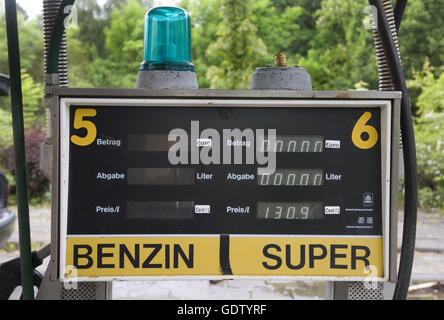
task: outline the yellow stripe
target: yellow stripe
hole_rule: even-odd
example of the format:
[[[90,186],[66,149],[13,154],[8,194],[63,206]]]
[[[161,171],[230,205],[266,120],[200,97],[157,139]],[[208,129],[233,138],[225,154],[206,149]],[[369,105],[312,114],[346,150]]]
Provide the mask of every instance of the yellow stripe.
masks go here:
[[[219,237],[167,237],[67,237],[65,278],[87,277],[166,276],[222,276],[219,259]],[[278,237],[268,236],[255,237],[241,236],[231,236],[230,241],[230,264],[234,276],[314,276],[347,277],[383,277],[383,242],[381,238]],[[365,264],[370,265],[370,269],[366,271]]]
[[[230,255],[231,267],[234,274],[241,275],[311,276],[338,276],[361,277],[371,275],[365,268],[366,261],[372,266],[373,276],[383,277],[383,263],[382,238],[320,238],[310,237],[304,238],[290,237],[286,238],[276,237],[231,237],[230,242]]]
[[[219,237],[213,237],[133,237],[114,237],[110,238],[74,237],[67,239],[66,265],[68,270],[72,270],[72,265],[77,266],[74,271],[69,277],[92,277],[131,276],[161,276],[184,275],[210,275],[219,274]],[[133,265],[125,252],[129,252],[133,259],[138,257],[138,261]],[[89,248],[84,246],[89,246],[91,253],[87,255]],[[78,258],[74,261],[76,251]]]

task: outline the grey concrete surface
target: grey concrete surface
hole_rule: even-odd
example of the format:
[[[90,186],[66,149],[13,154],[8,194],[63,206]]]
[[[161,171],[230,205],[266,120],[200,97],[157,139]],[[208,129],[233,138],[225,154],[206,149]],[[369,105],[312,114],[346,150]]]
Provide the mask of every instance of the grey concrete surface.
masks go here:
[[[243,300],[262,299],[266,300],[281,299],[323,299],[325,295],[325,282],[283,281],[241,280],[230,280],[211,283],[206,280],[194,280],[190,281],[113,281],[113,299],[206,299]],[[417,230],[416,250],[412,277],[412,281],[444,281],[444,216],[419,212]],[[38,249],[50,242],[50,210],[46,207],[38,207],[30,209],[31,239],[33,249]],[[18,256],[18,232],[16,224],[16,230],[9,240],[7,247],[0,250],[0,263],[7,261]],[[49,260],[46,259],[44,265],[37,269],[43,273]],[[400,212],[399,230],[402,229],[402,213]],[[402,235],[400,230],[398,237],[401,239]]]
[[[157,89],[198,89],[198,84],[196,72],[188,71],[162,70],[145,70],[143,71],[139,71],[136,84],[136,88]]]
[[[287,90],[308,91],[312,91],[312,84],[310,74],[303,68],[295,66],[297,67],[265,67],[257,68],[252,77],[251,84],[251,89],[256,90]]]
[[[418,211],[418,216],[417,231],[415,247],[415,256],[412,274],[412,280],[417,281],[444,281],[444,216],[437,213],[425,213],[421,211]],[[403,212],[399,211],[398,236],[398,248],[402,242],[402,230]]]

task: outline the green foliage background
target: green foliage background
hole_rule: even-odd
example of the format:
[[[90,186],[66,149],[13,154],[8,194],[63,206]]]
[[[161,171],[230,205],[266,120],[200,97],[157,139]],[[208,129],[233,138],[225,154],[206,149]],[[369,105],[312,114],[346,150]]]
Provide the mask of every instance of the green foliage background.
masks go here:
[[[200,88],[229,89],[242,89],[249,88],[251,76],[256,68],[273,63],[273,55],[279,51],[285,51],[289,65],[299,65],[307,69],[313,79],[313,90],[377,89],[378,79],[372,32],[364,27],[364,22],[368,22],[368,17],[364,12],[367,0],[178,0],[177,4],[191,12],[192,30],[192,54]],[[420,190],[420,205],[428,210],[443,210],[444,204],[443,168],[444,158],[443,134],[444,82],[444,8],[441,0],[409,0],[399,35],[403,65],[415,114],[415,125],[418,153]],[[69,57],[70,87],[134,87],[139,65],[142,59],[144,14],[155,2],[148,0],[108,0],[102,7],[94,0],[76,0],[78,26],[67,31]],[[42,17],[30,20],[19,7],[19,20],[20,45],[23,73],[23,86],[26,127],[43,124],[43,50]],[[0,146],[5,147],[11,144],[11,123],[9,97],[1,97],[0,102]],[[4,8],[0,3],[0,72],[8,74]]]

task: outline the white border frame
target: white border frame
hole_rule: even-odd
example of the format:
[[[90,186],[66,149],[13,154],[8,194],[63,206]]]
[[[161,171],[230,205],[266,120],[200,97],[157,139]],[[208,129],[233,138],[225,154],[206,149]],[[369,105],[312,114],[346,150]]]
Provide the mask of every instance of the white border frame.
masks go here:
[[[177,280],[200,279],[266,279],[329,281],[389,281],[390,210],[391,158],[391,125],[392,105],[390,100],[305,100],[293,99],[289,100],[257,99],[187,99],[183,98],[169,99],[95,98],[60,98],[60,190],[59,194],[60,198],[59,251],[59,277],[61,281],[101,281],[124,280]],[[383,259],[384,277],[350,277],[328,276],[238,276],[234,275],[210,276],[137,276],[107,277],[79,277],[75,279],[65,279],[67,225],[69,168],[69,142],[70,116],[69,109],[70,105],[101,106],[121,106],[160,107],[266,107],[274,108],[279,107],[319,108],[332,107],[340,108],[358,107],[381,108],[381,114],[381,174]],[[344,238],[381,238],[381,236],[337,236],[315,235],[230,235],[230,237],[325,237]],[[154,235],[92,235],[96,237],[173,237],[219,237],[219,235],[178,235],[156,234]],[[85,236],[69,236],[72,237],[89,237]]]

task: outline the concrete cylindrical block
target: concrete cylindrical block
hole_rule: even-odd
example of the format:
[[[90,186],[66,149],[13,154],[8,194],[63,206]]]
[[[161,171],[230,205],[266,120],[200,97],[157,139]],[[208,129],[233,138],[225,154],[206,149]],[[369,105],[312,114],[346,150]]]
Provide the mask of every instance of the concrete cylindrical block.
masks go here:
[[[198,85],[196,73],[191,71],[162,70],[142,70],[144,71],[139,71],[136,84],[136,88],[155,89],[198,89]]]
[[[311,78],[308,72],[304,68],[296,67],[260,67],[262,68],[257,68],[252,78],[251,85],[251,89],[256,90],[288,90],[311,91],[312,87]]]

